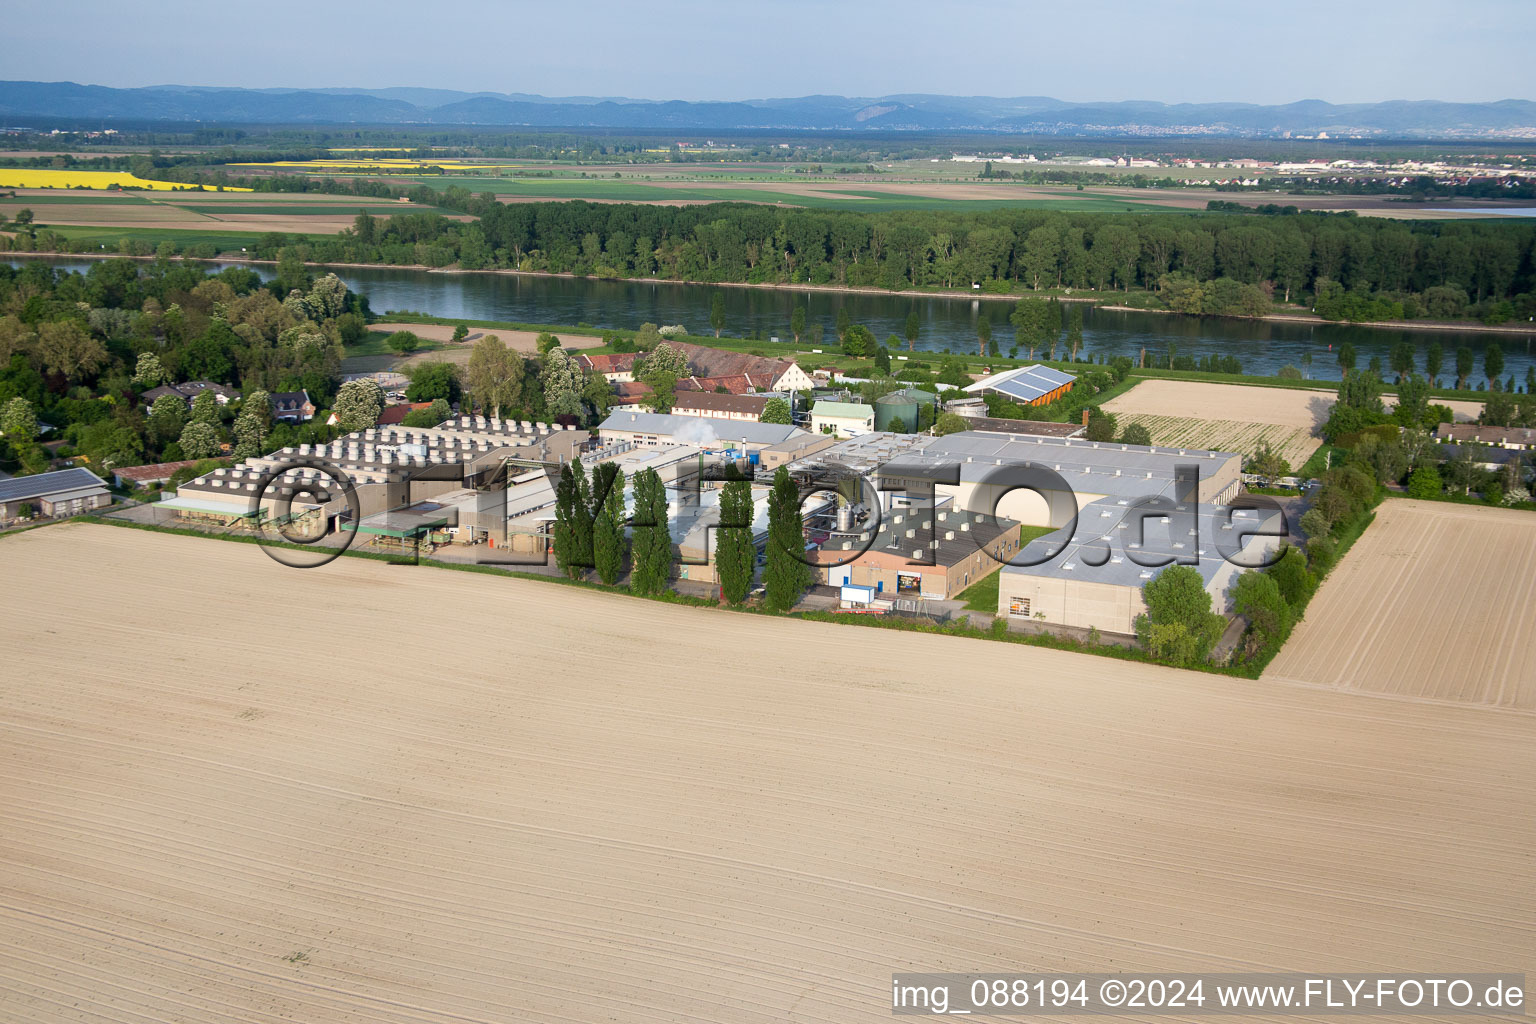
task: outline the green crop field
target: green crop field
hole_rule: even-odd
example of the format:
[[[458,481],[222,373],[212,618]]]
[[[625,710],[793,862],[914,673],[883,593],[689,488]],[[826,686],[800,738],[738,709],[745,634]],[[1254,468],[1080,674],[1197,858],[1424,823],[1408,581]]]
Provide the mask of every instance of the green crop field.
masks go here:
[[[110,250],[123,238],[146,242],[152,246],[168,240],[182,247],[199,244],[211,244],[222,252],[252,246],[268,232],[215,231],[191,229],[121,227],[101,226],[66,226],[49,226],[49,230],[70,239],[78,239],[98,243]],[[298,240],[307,236],[288,233],[289,239]]]

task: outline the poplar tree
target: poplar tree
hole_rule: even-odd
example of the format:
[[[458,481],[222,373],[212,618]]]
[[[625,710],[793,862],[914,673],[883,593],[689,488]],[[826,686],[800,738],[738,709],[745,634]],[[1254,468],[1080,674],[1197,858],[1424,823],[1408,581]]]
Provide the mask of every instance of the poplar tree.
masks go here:
[[[594,470],[592,481],[593,521],[593,553],[597,572],[604,585],[614,585],[621,574],[626,550],[626,540],[624,532],[624,492],[625,480],[623,471],[614,463],[601,463]]]
[[[667,505],[664,486],[654,469],[645,469],[635,476],[635,508],[632,523],[632,545],[633,561],[630,588],[633,593],[644,595],[660,594],[667,589],[673,557],[671,540],[667,519]]]
[[[732,604],[742,604],[750,591],[755,563],[755,548],[752,535],[753,505],[750,482],[744,479],[727,481],[722,491],[720,503],[720,523],[716,532],[715,553],[716,570],[726,600]]]
[[[770,610],[783,612],[791,609],[812,582],[812,569],[804,560],[804,529],[798,489],[784,466],[780,466],[775,475],[769,502],[769,530],[767,560],[765,571],[765,604]]]

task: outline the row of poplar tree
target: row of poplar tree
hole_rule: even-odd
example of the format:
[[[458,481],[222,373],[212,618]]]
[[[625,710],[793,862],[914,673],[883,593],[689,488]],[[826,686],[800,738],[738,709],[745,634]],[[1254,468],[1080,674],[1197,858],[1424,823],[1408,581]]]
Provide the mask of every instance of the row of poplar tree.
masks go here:
[[[644,469],[633,478],[633,513],[626,518],[625,473],[614,463],[599,463],[589,476],[579,458],[562,466],[557,486],[553,544],[557,567],[572,580],[584,580],[593,570],[604,585],[616,586],[623,574],[627,556],[630,562],[629,591],[652,597],[668,591],[675,558],[670,531],[666,487],[654,469]],[[786,469],[777,469],[769,496],[769,521],[763,604],[769,611],[788,611],[814,582],[814,574],[805,557],[804,526],[800,492]],[[719,525],[715,528],[714,559],[723,598],[733,605],[745,603],[752,589],[757,562],[753,526],[755,510],[751,481],[732,468],[721,492]]]

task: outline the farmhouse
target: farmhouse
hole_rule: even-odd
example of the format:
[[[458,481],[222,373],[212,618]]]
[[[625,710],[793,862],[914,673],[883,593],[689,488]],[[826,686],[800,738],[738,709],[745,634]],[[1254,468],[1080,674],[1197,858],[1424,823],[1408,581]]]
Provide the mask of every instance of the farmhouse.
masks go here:
[[[841,438],[853,437],[874,431],[876,411],[874,407],[857,403],[819,400],[814,403],[811,410],[811,428],[813,432],[828,434]]]
[[[1152,502],[1107,498],[1084,506],[1074,530],[1065,528],[1031,541],[1000,573],[998,615],[1016,620],[1031,620],[1124,635],[1134,634],[1136,617],[1146,611],[1141,588],[1171,563],[1196,567],[1212,597],[1212,610],[1225,614],[1231,610],[1230,587],[1244,570],[1265,565],[1282,542],[1284,527],[1279,513],[1160,499]]]
[[[752,395],[721,394],[712,392],[680,392],[676,393],[672,411],[674,415],[703,417],[735,421],[758,422],[769,401],[767,397]]]
[[[1072,389],[1075,379],[1073,375],[1037,364],[1031,364],[988,376],[964,388],[965,392],[975,395],[997,394],[1017,404],[1030,406],[1045,405],[1063,396]]]
[[[112,498],[104,481],[89,470],[82,468],[71,468],[58,471],[27,476],[0,479],[0,521],[19,518],[24,506],[30,506],[34,515],[49,516],[71,515],[112,504]]]
[[[677,444],[694,444],[707,451],[737,451],[746,454],[753,454],[764,448],[782,443],[806,433],[790,425],[737,421],[718,421],[710,418],[629,411],[611,413],[598,428],[600,437],[605,444],[618,441],[649,447]]]
[[[682,353],[692,374],[700,378],[719,377],[749,376],[759,390],[790,391],[808,390],[814,386],[812,378],[793,361],[772,358],[711,348],[690,343],[669,340],[665,343]]]
[[[576,355],[576,361],[587,371],[600,374],[615,385],[634,381],[633,370],[638,355],[634,353],[617,353],[592,355],[582,354]]]

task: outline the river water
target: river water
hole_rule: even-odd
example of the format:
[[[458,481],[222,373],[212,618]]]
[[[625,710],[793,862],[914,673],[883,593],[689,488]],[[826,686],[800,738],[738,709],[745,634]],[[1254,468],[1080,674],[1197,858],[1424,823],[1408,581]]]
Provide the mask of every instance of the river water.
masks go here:
[[[969,299],[783,290],[477,273],[464,274],[381,267],[336,267],[335,271],[352,289],[366,293],[374,312],[413,311],[443,317],[633,329],[646,322],[684,325],[693,334],[708,334],[710,306],[717,292],[725,297],[726,336],[790,339],[789,323],[795,305],[806,304],[809,324],[821,324],[832,347],[838,310],[846,306],[854,323],[866,324],[882,341],[892,334],[903,335],[907,314],[916,309],[922,324],[918,348],[926,352],[976,352],[976,323],[983,312],[993,320],[995,338],[1004,354],[1014,345],[1009,303]],[[1346,341],[1353,345],[1361,368],[1377,355],[1389,372],[1391,348],[1405,339],[1415,346],[1420,371],[1424,351],[1433,340],[1444,349],[1441,385],[1453,383],[1456,350],[1465,344],[1476,352],[1476,372],[1468,379],[1473,387],[1484,381],[1483,352],[1486,344],[1497,341],[1505,357],[1504,373],[1523,385],[1526,369],[1536,364],[1536,322],[1525,333],[1407,330],[1328,324],[1320,325],[1098,309],[1084,305],[1084,333],[1087,352],[1096,357],[1167,353],[1171,345],[1181,356],[1236,355],[1245,373],[1267,375],[1290,363],[1320,381],[1341,379],[1336,350]],[[90,263],[65,257],[52,260],[56,265],[83,271]],[[267,277],[271,268],[257,267]]]

